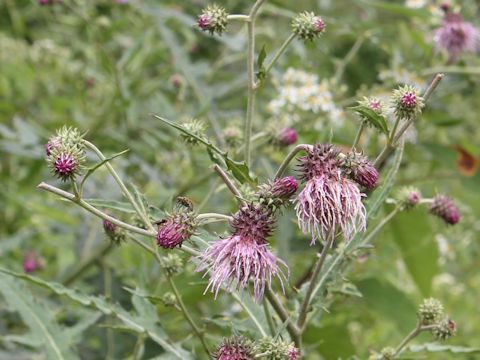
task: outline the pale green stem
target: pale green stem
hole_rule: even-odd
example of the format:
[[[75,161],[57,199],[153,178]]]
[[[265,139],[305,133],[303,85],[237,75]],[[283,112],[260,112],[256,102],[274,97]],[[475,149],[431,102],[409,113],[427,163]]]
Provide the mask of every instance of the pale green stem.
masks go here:
[[[302,333],[304,331],[304,327],[307,315],[309,311],[310,301],[314,293],[314,288],[318,277],[325,261],[327,254],[330,249],[335,238],[335,233],[333,228],[328,234],[326,242],[314,267],[310,282],[308,286],[306,294],[303,302],[300,309],[299,316],[297,322],[297,326]]]
[[[265,293],[266,297],[281,320],[283,322],[288,321],[287,326],[287,330],[294,341],[297,347],[301,348],[301,335],[300,337],[301,332],[299,328],[295,324],[287,310],[277,296],[273,293],[271,289],[266,288]]]
[[[300,144],[296,146],[295,146],[285,158],[279,167],[274,177],[276,179],[280,178],[282,176],[289,164],[298,153],[302,151],[308,151],[311,147],[311,145],[304,144]]]
[[[107,299],[111,298],[112,294],[112,277],[111,270],[105,262],[103,263],[104,283],[104,294]],[[114,335],[113,330],[109,327],[106,328],[107,348],[107,352],[106,356],[107,360],[113,360],[115,352],[115,346]],[[113,318],[109,315],[108,322],[111,326]]]
[[[211,355],[205,340],[204,334],[197,325],[188,310],[184,303],[180,294],[171,276],[167,276],[170,285],[173,292],[175,296],[180,309],[184,316],[191,326],[193,331],[200,340],[203,347],[207,355],[210,357]]]
[[[233,219],[232,216],[216,213],[203,213],[198,215],[195,217],[199,220],[216,219],[218,219],[227,221],[231,221]]]
[[[117,183],[124,195],[126,197],[142,220],[147,228],[153,231],[154,228],[147,215],[140,207],[136,202],[131,194],[123,182],[120,177],[116,172],[113,167],[109,162],[106,162],[105,165],[107,169],[111,174]],[[83,140],[84,144],[94,152],[98,156],[101,161],[105,161],[107,159],[100,150],[93,144],[88,141]]]
[[[215,164],[214,166],[213,164],[213,169],[220,177],[224,182],[227,187],[232,193],[240,204],[244,204],[245,203],[242,199],[240,191],[237,188],[233,182],[223,170],[222,168]]]
[[[143,229],[137,227],[126,223],[103,212],[94,207],[82,199],[79,199],[72,194],[48,184],[43,182],[36,186],[40,189],[48,191],[55,194],[80,206],[91,213],[102,219],[107,220],[112,223],[126,230],[134,233],[152,238],[154,238],[156,234],[156,231],[150,231]],[[181,250],[191,255],[197,256],[201,253],[185,245],[182,245]],[[151,250],[155,252],[152,248]]]
[[[393,359],[397,358],[397,355],[399,355],[401,351],[407,344],[409,342],[421,333],[421,332],[426,331],[433,329],[437,325],[429,325],[423,326],[419,323],[417,323],[416,327],[407,335],[397,347],[394,354]]]
[[[232,15],[228,15],[227,18],[229,20],[235,20],[248,22],[250,21],[250,17],[248,15],[236,14],[230,14]]]
[[[272,317],[267,300],[264,297],[263,302],[263,306],[265,314],[269,328],[271,336],[274,337],[276,332],[275,330],[275,326]]]
[[[382,230],[384,226],[388,224],[401,210],[400,206],[395,208],[395,209],[390,212],[387,216],[383,218],[381,222],[371,231],[366,236],[362,242],[366,244],[378,234],[380,230]]]
[[[362,45],[366,38],[366,34],[363,35],[359,36],[354,44],[347,54],[338,65],[334,77],[334,78],[338,84],[339,83],[344,73],[346,67],[353,59],[360,49]]]
[[[359,127],[352,145],[352,149],[355,149],[358,144],[362,134],[365,127],[366,123],[365,121],[362,121]]]

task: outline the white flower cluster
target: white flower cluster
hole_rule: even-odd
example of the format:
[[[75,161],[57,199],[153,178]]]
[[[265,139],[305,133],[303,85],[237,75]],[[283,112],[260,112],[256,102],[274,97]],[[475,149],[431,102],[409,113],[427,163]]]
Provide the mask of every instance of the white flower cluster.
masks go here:
[[[279,92],[279,96],[271,101],[268,105],[268,111],[276,116],[284,116],[288,114],[290,119],[294,121],[298,120],[298,111],[312,112],[313,114],[323,113],[327,114],[329,118],[337,123],[343,116],[343,111],[335,105],[328,81],[324,80],[320,82],[318,76],[304,71],[292,68],[288,68],[281,80],[277,85]]]
[[[428,1],[426,0],[406,0],[405,2],[405,6],[409,8],[421,8],[425,7],[428,3]]]

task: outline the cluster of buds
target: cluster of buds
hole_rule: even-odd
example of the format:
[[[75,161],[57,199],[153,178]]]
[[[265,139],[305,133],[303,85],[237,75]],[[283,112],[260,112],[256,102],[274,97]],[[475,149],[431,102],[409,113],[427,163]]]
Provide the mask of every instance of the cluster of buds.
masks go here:
[[[178,197],[172,213],[166,218],[156,222],[158,226],[158,231],[156,237],[157,245],[165,249],[171,249],[182,245],[183,241],[189,239],[195,232],[197,223],[196,220],[196,215],[193,210],[193,206],[190,200],[183,197]]]
[[[284,147],[292,145],[296,143],[298,139],[298,135],[297,131],[293,128],[289,127],[285,127],[279,131],[275,132],[272,138],[272,143],[277,146],[282,147]]]
[[[459,222],[461,217],[460,212],[453,200],[444,195],[437,195],[433,200],[431,204],[429,209],[430,213],[444,220],[444,222],[450,225],[454,225]]]
[[[166,272],[168,276],[172,277],[178,275],[182,272],[184,267],[182,259],[176,254],[175,253],[171,253],[161,258],[161,265],[162,269]]]
[[[198,138],[205,138],[206,125],[203,121],[196,119],[192,119],[182,124],[185,130],[194,135],[194,136],[185,133],[181,133],[183,140],[188,144],[194,146],[198,145],[199,141]]]
[[[402,187],[398,192],[397,197],[396,197],[399,204],[403,210],[409,210],[413,208],[417,205],[418,205],[421,199],[422,198],[421,193],[417,188],[411,187]]]
[[[296,192],[298,188],[298,183],[296,179],[292,176],[288,176],[286,177],[280,178],[263,185],[259,186],[258,196],[259,202],[273,210],[277,209],[288,202]]]
[[[293,33],[301,39],[305,41],[311,41],[313,40],[324,32],[326,27],[326,23],[324,21],[321,17],[316,15],[312,12],[304,12],[299,14],[293,19],[292,23],[292,27]]]
[[[110,221],[105,219],[104,221],[103,219],[103,227],[104,231],[107,236],[114,244],[119,246],[123,242],[125,241],[126,237],[126,235],[124,231],[120,228]]]
[[[198,17],[197,22],[197,26],[203,31],[208,31],[212,35],[216,32],[219,36],[225,31],[228,23],[228,14],[225,8],[219,6],[215,4],[213,4],[206,7]]]
[[[343,161],[342,166],[346,174],[354,181],[366,189],[370,190],[376,187],[378,183],[379,179],[379,173],[372,163],[370,162],[368,158],[361,153],[358,153],[352,150],[343,156]]]
[[[421,304],[417,313],[419,321],[422,325],[429,325],[433,326],[430,330],[437,340],[445,340],[455,335],[456,333],[456,323],[446,316],[444,312],[444,308],[440,301],[433,298],[429,298],[424,300],[422,304]]]
[[[292,343],[288,343],[280,340],[276,340],[270,337],[261,339],[257,342],[253,342],[242,336],[234,336],[223,340],[214,353],[213,358],[217,360],[252,360],[258,357],[269,360],[300,360],[300,352]]]
[[[421,114],[423,108],[425,104],[423,97],[419,95],[418,90],[412,86],[408,85],[404,86],[394,90],[392,98],[392,106],[395,114],[398,118],[403,119],[411,119],[416,117]]]
[[[85,161],[85,149],[82,140],[82,136],[78,129],[66,127],[64,127],[57,131],[56,135],[50,138],[45,146],[47,160],[54,174],[63,181],[74,180],[78,174],[80,174],[83,169],[83,165]]]

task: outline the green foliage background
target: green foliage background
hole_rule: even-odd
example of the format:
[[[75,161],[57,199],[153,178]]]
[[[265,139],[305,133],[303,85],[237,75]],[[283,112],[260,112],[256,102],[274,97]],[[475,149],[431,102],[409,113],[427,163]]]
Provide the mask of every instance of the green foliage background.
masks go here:
[[[208,135],[214,140],[226,125],[241,124],[246,103],[245,30],[235,22],[223,37],[211,37],[194,29],[195,17],[206,3],[202,1],[134,1],[124,6],[111,1],[64,0],[64,5],[40,6],[33,0],[4,0],[0,1],[0,268],[22,273],[22,259],[26,251],[35,250],[46,262],[36,277],[80,290],[84,295],[68,293],[49,282],[42,287],[28,285],[5,274],[0,275],[0,358],[31,359],[35,354],[54,359],[60,351],[68,359],[127,358],[144,343],[143,359],[172,357],[155,338],[169,334],[176,352],[199,345],[178,313],[142,295],[151,294],[158,299],[169,289],[153,259],[129,242],[119,247],[109,247],[99,220],[79,209],[35,188],[43,180],[55,183],[44,161],[44,144],[55,129],[65,124],[77,127],[108,156],[128,148],[130,153],[112,162],[121,175],[142,189],[150,203],[168,211],[175,195],[188,195],[198,206],[216,182],[208,154],[199,148],[192,151],[177,134],[150,115],[157,114],[176,121],[191,117],[204,119],[211,124]],[[478,296],[480,288],[479,256],[480,172],[464,177],[456,166],[459,146],[478,158],[480,154],[480,131],[478,126],[480,63],[478,55],[466,55],[457,65],[445,68],[445,56],[434,51],[431,35],[440,18],[428,9],[409,9],[400,1],[348,0],[267,1],[258,22],[257,54],[264,43],[269,57],[290,33],[290,18],[299,11],[312,10],[324,16],[329,31],[316,42],[305,44],[295,40],[258,94],[254,133],[278,125],[267,109],[268,102],[279,95],[274,83],[291,66],[330,80],[336,104],[345,109],[375,89],[391,90],[399,82],[392,77],[379,78],[380,71],[396,74],[406,71],[425,82],[439,69],[448,73],[417,126],[417,141],[408,144],[395,185],[417,185],[427,197],[441,191],[455,198],[462,212],[462,222],[454,227],[447,227],[421,209],[399,215],[373,242],[375,248],[350,261],[347,275],[332,282],[322,310],[305,338],[311,359],[367,358],[370,350],[396,345],[414,325],[416,307],[423,297],[436,296],[459,325],[458,336],[448,344],[480,349]],[[206,322],[211,345],[230,333],[233,314],[242,319],[233,323],[238,330],[250,331],[252,324],[227,296],[202,295],[207,280],[192,271],[195,265],[187,262],[188,271],[177,280],[185,301],[199,320]],[[292,283],[306,271],[314,252],[292,221],[281,221],[272,241],[280,256],[290,263]],[[323,115],[307,116],[295,126],[303,143],[325,142],[330,137],[332,125]],[[287,150],[265,146],[254,149],[254,172],[263,180],[271,177]],[[86,186],[87,197],[121,200],[121,195],[104,169],[97,171]],[[343,123],[333,127],[333,142],[349,147],[359,121],[348,109]],[[229,194],[220,188],[202,210],[228,213],[236,210]],[[476,359],[479,353],[420,353],[430,359]],[[474,1],[458,1],[466,18],[478,23],[479,7]],[[220,2],[232,13],[246,13],[252,1],[231,0]],[[373,133],[362,143],[368,156],[375,157],[382,141]],[[377,222],[392,208],[387,203],[372,222]],[[76,271],[93,257],[99,258],[84,271]],[[209,230],[222,234],[226,227],[214,225]],[[172,75],[180,79],[180,87],[173,84]],[[432,341],[427,334],[415,342]],[[108,301],[90,297],[106,295]],[[136,289],[133,295],[124,288]]]

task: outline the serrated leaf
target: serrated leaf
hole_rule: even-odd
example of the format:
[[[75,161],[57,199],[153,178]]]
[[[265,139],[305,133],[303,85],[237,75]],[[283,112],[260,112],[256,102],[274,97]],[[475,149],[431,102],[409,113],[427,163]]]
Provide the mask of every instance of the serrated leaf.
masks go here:
[[[365,106],[361,105],[357,105],[357,106],[349,108],[357,113],[360,117],[379,130],[384,133],[388,136],[389,135],[389,131],[386,119],[384,117],[373,110]]]
[[[4,274],[0,274],[0,291],[9,306],[20,314],[24,322],[30,329],[32,337],[32,342],[38,341],[45,349],[49,359],[56,359],[63,360],[78,359],[78,357],[69,347],[69,342],[67,336],[57,323],[54,317],[45,304],[34,298],[26,288],[17,283],[9,276]]]
[[[7,274],[2,276],[8,279],[8,275],[34,284],[48,289],[58,295],[67,297],[73,301],[85,306],[99,310],[104,314],[114,316],[123,323],[126,327],[139,334],[146,334],[154,341],[160,345],[166,351],[178,359],[193,360],[192,355],[176,344],[172,344],[168,339],[162,327],[157,322],[153,322],[151,318],[146,319],[138,315],[133,315],[118,305],[112,304],[101,297],[87,295],[80,293],[75,290],[67,288],[59,283],[49,282],[35,276],[18,273],[5,269],[0,268],[0,273]]]
[[[213,144],[207,139],[199,136],[191,132],[180,125],[175,123],[154,114],[154,117],[168,125],[193,138],[205,146],[210,157],[213,162],[222,166],[223,166],[220,160],[216,155],[219,155],[226,164],[227,168],[236,179],[242,184],[247,183],[254,185],[256,185],[256,181],[250,177],[249,169],[245,162],[241,162],[233,160],[228,156],[227,152],[223,151]]]

